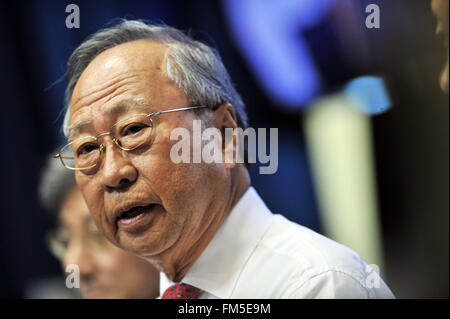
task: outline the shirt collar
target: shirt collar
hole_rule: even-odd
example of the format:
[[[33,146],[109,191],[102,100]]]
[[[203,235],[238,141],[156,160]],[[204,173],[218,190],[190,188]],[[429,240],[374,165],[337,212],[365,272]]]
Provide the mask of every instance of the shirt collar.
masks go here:
[[[188,271],[181,282],[192,285],[219,298],[229,298],[243,269],[272,220],[273,215],[259,196],[254,188],[250,187],[239,200],[226,218],[213,238],[201,255]],[[161,291],[163,291],[172,284],[165,275],[161,275]]]

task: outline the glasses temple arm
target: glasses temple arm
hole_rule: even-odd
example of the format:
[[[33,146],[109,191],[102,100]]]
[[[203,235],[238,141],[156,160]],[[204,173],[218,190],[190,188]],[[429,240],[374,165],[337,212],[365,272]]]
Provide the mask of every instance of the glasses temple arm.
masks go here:
[[[175,109],[171,110],[161,111],[149,114],[146,116],[151,116],[158,115],[166,113],[181,111],[189,110],[194,109],[202,108],[206,108],[208,106],[196,106],[192,107],[187,107]]]

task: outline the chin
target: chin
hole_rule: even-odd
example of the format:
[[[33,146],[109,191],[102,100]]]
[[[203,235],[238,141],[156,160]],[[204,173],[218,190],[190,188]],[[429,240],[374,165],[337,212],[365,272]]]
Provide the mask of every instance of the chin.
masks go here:
[[[119,241],[118,245],[123,249],[136,255],[140,257],[149,257],[161,254],[162,253],[175,245],[180,235],[174,235],[181,232],[176,232],[176,230],[172,228],[172,236],[164,238],[160,232],[148,231],[138,236],[132,236],[123,233],[119,234]]]

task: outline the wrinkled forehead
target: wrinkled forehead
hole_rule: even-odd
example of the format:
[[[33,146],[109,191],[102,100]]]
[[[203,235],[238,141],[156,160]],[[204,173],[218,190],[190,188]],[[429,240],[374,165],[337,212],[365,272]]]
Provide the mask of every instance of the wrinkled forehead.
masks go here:
[[[126,104],[125,109],[132,105],[139,106],[146,105],[146,113],[154,112],[153,107],[178,105],[181,97],[183,104],[187,103],[187,99],[183,91],[167,76],[167,45],[148,40],[139,40],[119,45],[103,52],[94,59],[83,72],[74,89],[72,96],[70,108],[70,139],[75,138],[72,128],[90,124],[95,118],[100,123],[107,125],[105,121],[112,122],[115,117],[107,116],[116,113],[110,109],[120,110],[120,104]],[[110,127],[102,127],[102,132]]]
[[[149,40],[138,40],[119,45],[109,49],[98,55],[86,68],[81,75],[74,88],[70,104],[71,112],[71,117],[81,108],[88,106],[102,99],[108,100],[109,97],[119,93],[121,88],[129,88],[141,85],[156,89],[160,86],[165,84],[168,80],[166,69],[166,54],[167,48],[165,45]]]

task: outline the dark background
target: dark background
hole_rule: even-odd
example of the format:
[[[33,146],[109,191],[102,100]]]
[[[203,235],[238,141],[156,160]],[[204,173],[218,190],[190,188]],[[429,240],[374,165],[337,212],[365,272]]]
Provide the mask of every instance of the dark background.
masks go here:
[[[252,182],[272,210],[321,233],[319,213],[303,133],[302,121],[307,104],[288,109],[272,97],[259,82],[232,37],[223,3],[219,1],[76,1],[81,13],[81,29],[67,29],[65,25],[67,1],[1,1],[0,6],[1,71],[0,82],[1,189],[0,242],[0,298],[23,298],[30,283],[62,272],[59,265],[45,246],[45,235],[52,224],[52,217],[42,209],[37,197],[37,186],[46,157],[63,141],[62,132],[64,76],[66,62],[70,54],[86,37],[104,26],[114,18],[145,19],[170,25],[189,32],[196,38],[217,48],[247,107],[250,127],[279,127],[279,169],[274,175],[259,175],[255,164],[251,170]],[[379,204],[386,264],[385,279],[398,298],[448,297],[448,98],[438,88],[438,75],[445,58],[442,44],[434,36],[435,21],[428,1],[415,0],[353,1],[342,0],[317,23],[301,31],[323,80],[323,86],[316,96],[333,92],[353,77],[365,74],[380,74],[385,79],[393,102],[390,111],[372,117]],[[381,8],[381,29],[364,29],[365,5],[376,2]],[[356,20],[348,20],[347,32],[336,32],[331,22],[342,19],[349,7],[356,8]],[[354,44],[353,50],[341,50],[342,42]]]

